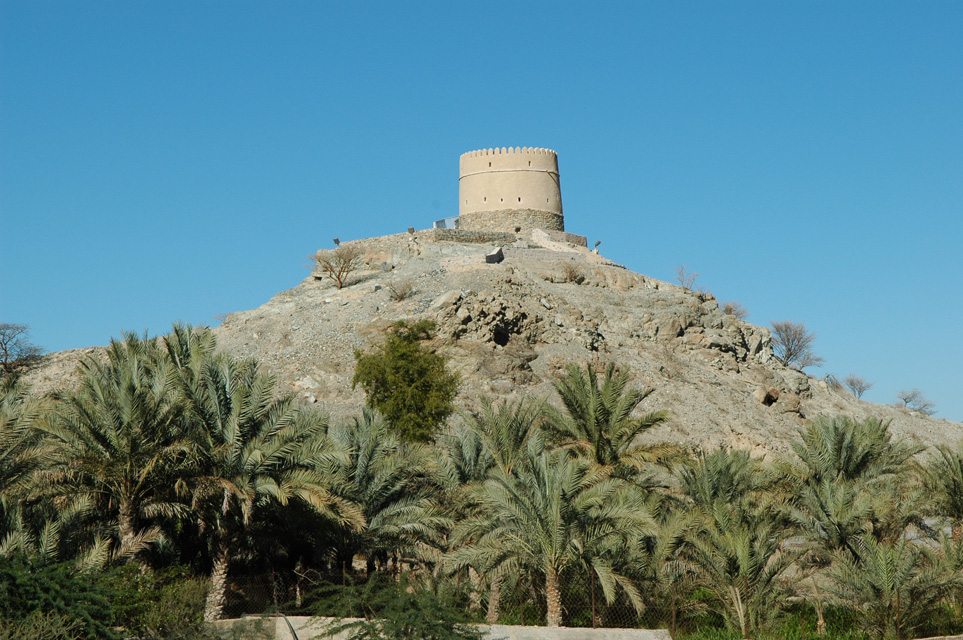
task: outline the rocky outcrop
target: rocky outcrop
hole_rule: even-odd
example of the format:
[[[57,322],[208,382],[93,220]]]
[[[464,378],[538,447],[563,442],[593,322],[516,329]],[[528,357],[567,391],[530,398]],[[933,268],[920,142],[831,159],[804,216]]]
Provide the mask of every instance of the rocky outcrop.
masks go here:
[[[438,325],[434,343],[464,380],[458,401],[469,407],[484,396],[510,399],[528,395],[553,398],[551,382],[569,362],[604,367],[609,361],[631,370],[635,385],[654,388],[643,409],[666,409],[672,418],[649,437],[704,447],[733,446],[765,454],[786,450],[805,419],[820,414],[871,415],[891,420],[896,434],[927,444],[954,444],[963,437],[963,425],[890,407],[863,402],[831,385],[781,365],[773,356],[769,331],[721,311],[715,297],[634,273],[575,242],[565,242],[566,235],[541,232],[501,238],[499,243],[453,242],[430,231],[401,234],[353,242],[362,249],[363,264],[340,291],[328,280],[311,277],[256,309],[230,314],[216,331],[221,348],[238,355],[255,357],[306,403],[322,403],[338,420],[360,411],[362,392],[351,388],[355,350],[368,348],[395,321],[428,318]],[[56,387],[56,377],[42,367],[31,374],[41,392]],[[390,291],[402,282],[412,286],[410,295],[399,301]],[[63,370],[71,356],[56,354],[47,360]],[[485,260],[500,248],[502,260]]]

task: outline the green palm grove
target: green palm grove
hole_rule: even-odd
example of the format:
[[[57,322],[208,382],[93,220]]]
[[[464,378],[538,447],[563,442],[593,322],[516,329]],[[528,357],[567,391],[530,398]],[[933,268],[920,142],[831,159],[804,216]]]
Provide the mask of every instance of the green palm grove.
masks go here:
[[[478,621],[572,626],[667,627],[674,637],[717,638],[837,637],[903,639],[963,628],[963,448],[926,449],[894,438],[885,422],[837,417],[816,418],[801,429],[788,457],[765,461],[738,450],[693,451],[644,436],[654,427],[668,428],[668,414],[645,407],[653,390],[630,388],[628,371],[571,365],[555,382],[555,398],[529,398],[514,404],[485,400],[432,429],[451,409],[432,401],[424,417],[408,406],[394,417],[363,406],[354,418],[333,425],[323,412],[298,406],[256,362],[220,353],[209,329],[178,326],[160,340],[130,334],[110,344],[105,358],[84,360],[75,389],[38,400],[13,375],[0,379],[0,559],[6,567],[66,567],[68,575],[96,576],[135,566],[140,576],[177,567],[205,587],[201,612],[206,621],[235,614],[252,596],[236,585],[269,575],[270,602],[292,612],[310,611],[313,587],[402,579],[411,588],[442,595]],[[432,376],[444,369],[444,360],[433,353]],[[390,368],[390,352],[376,352]]]

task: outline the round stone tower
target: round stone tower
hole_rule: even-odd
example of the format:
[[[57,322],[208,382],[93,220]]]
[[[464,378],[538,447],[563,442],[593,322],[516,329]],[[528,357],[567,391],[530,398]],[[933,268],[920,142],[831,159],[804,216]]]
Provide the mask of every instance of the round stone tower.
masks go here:
[[[538,148],[514,148],[473,150],[460,156],[459,199],[459,228],[480,231],[505,231],[528,230],[535,228],[564,231],[557,156],[553,150]]]

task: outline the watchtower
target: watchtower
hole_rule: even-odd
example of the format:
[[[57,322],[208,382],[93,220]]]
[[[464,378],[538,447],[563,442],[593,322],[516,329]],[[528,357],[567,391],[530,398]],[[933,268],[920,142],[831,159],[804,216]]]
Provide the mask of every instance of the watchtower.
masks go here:
[[[473,150],[460,156],[459,199],[459,229],[480,231],[504,231],[529,230],[533,228],[564,231],[557,154],[547,148],[515,148]]]

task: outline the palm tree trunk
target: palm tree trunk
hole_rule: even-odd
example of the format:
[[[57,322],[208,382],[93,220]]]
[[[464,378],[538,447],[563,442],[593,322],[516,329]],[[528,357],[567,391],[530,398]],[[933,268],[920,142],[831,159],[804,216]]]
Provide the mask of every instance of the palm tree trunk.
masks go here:
[[[560,627],[562,622],[561,602],[559,585],[557,573],[554,568],[550,568],[546,571],[545,580],[547,609],[546,618],[546,625],[549,627]]]
[[[228,556],[226,551],[218,546],[214,555],[210,590],[206,599],[204,618],[205,622],[213,622],[221,618],[225,599],[228,569]]]
[[[481,595],[479,590],[481,579],[478,573],[473,567],[468,567],[468,574],[470,587],[469,600],[469,610],[474,612],[481,608]]]
[[[486,620],[489,624],[497,624],[500,612],[501,582],[501,575],[495,575],[492,579],[490,585],[490,590],[488,607],[487,611]]]
[[[118,522],[118,533],[121,552],[126,552],[132,548],[134,540],[136,536],[133,520],[134,510],[132,504],[125,500],[119,505]]]

